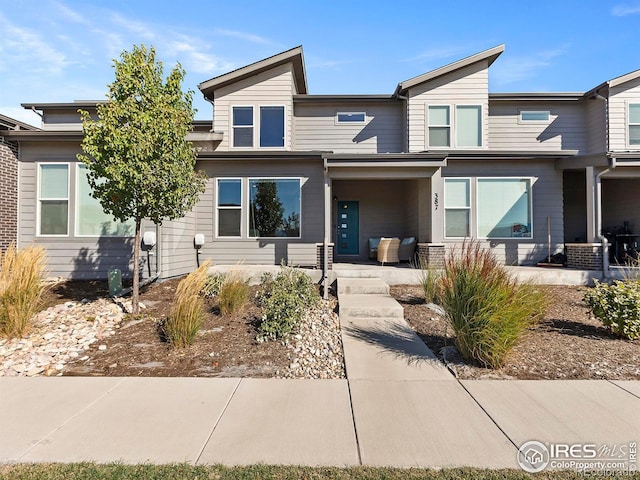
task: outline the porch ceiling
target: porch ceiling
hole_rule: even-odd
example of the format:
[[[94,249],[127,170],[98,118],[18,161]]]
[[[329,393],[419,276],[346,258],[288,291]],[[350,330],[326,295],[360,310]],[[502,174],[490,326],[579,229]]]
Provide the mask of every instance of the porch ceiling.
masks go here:
[[[430,177],[440,168],[446,165],[446,155],[429,153],[415,154],[372,154],[368,155],[354,154],[331,154],[323,155],[326,170],[332,179],[351,179],[355,178],[368,179],[394,179]]]

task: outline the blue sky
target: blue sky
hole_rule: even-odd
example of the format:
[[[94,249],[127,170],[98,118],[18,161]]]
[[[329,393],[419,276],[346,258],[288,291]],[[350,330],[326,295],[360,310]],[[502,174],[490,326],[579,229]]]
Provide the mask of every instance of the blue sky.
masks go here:
[[[178,2],[135,0],[88,1],[84,0],[5,1],[0,12],[0,113],[37,125],[40,119],[20,107],[20,103],[72,101],[78,99],[103,99],[113,76],[112,59],[134,44],[154,45],[167,70],[179,61],[187,71],[185,87],[195,92],[196,119],[211,118],[211,106],[203,101],[196,84],[218,75],[298,45],[303,45],[309,88],[311,94],[352,93],[392,93],[398,82],[501,43],[507,48],[490,69],[490,92],[559,91],[585,91],[606,80],[640,68],[640,0],[558,0],[552,1],[500,0],[412,1],[394,2],[348,0],[315,2],[302,0],[242,1],[193,0],[180,6]]]

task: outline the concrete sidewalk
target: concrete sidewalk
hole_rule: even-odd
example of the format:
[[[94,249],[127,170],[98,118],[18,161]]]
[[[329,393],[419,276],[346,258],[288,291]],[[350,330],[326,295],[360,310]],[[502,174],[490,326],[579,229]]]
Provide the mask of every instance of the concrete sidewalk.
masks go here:
[[[458,467],[517,468],[517,447],[529,440],[570,444],[583,441],[611,447],[640,441],[640,382],[580,381],[457,381],[409,327],[383,281],[372,279],[353,279],[339,284],[342,332],[348,380],[293,380],[238,378],[190,378],[0,377],[0,462],[75,462],[84,461],[138,463],[144,462],[241,465],[254,463],[336,466]]]

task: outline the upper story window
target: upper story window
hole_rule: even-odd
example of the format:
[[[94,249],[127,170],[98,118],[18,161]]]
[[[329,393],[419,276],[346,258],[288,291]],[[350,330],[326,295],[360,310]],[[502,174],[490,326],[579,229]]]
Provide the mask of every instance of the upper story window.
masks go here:
[[[283,147],[284,143],[285,129],[284,125],[285,123],[284,106],[260,106],[260,147]]]
[[[535,122],[544,123],[549,122],[550,118],[550,113],[551,112],[547,111],[521,110],[519,118],[520,122]]]
[[[253,139],[254,133],[253,106],[234,106],[232,115],[233,143],[233,147],[253,147]]]
[[[629,122],[629,130],[628,141],[629,145],[640,145],[640,104],[629,104],[628,106],[629,116],[628,114]]]
[[[428,108],[428,143],[429,147],[450,147],[450,131],[451,127],[450,116],[450,107],[447,105],[430,105]]]
[[[62,164],[39,164],[38,177],[38,235],[59,235],[64,236],[68,235],[69,180],[69,163]]]
[[[366,121],[366,112],[338,112],[336,115],[336,124],[364,124]]]
[[[482,146],[482,125],[481,106],[475,105],[466,105],[462,106],[456,106],[455,120],[456,124],[456,147],[478,147]]]
[[[258,107],[259,114],[257,126],[254,114],[254,106],[232,106],[232,131],[233,135],[232,144],[234,148],[252,148],[256,145],[262,148],[284,147],[285,141],[285,106],[262,106]],[[256,130],[258,134],[256,139]]]

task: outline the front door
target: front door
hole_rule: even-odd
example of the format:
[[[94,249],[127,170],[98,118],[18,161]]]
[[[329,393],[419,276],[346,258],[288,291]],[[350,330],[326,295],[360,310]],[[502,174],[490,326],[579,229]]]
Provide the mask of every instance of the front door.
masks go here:
[[[338,201],[337,224],[337,255],[359,255],[359,203],[356,201]]]

